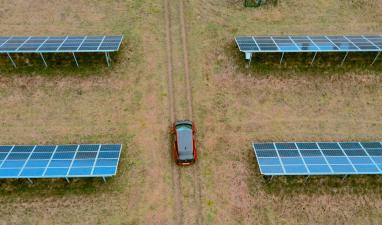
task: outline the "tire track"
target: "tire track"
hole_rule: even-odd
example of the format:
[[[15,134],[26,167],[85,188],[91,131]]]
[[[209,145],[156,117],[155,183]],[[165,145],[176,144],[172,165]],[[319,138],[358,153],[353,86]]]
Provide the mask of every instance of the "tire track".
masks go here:
[[[171,15],[169,9],[170,9],[168,0],[163,0],[164,5],[165,17],[166,41],[167,60],[168,80],[168,90],[170,122],[171,126],[175,122],[176,118],[175,102],[174,93],[173,65],[172,45],[171,28]],[[172,185],[174,196],[174,209],[173,211],[175,216],[174,221],[175,219],[175,224],[183,224],[184,219],[183,208],[183,201],[181,195],[180,171],[179,170],[174,163],[172,157],[173,153],[172,152],[172,146],[171,133],[170,135],[169,142],[169,146],[170,160],[172,171]]]
[[[192,107],[192,91],[190,79],[189,70],[188,50],[187,47],[187,33],[186,29],[184,11],[184,7],[183,0],[180,0],[179,9],[180,16],[181,30],[182,43],[183,55],[183,61],[185,76],[186,96],[187,96],[188,116],[189,119],[192,120],[192,116],[193,112]]]
[[[188,118],[193,121],[193,114],[192,93],[192,89],[189,70],[188,48],[187,47],[187,29],[185,20],[184,9],[184,5],[183,0],[178,0],[180,1],[179,8],[180,17],[181,31],[182,42],[183,56],[183,60],[185,76],[186,94],[187,98],[188,114]],[[197,224],[202,225],[203,223],[202,195],[201,184],[200,168],[200,164],[199,160],[194,164],[192,169],[194,185],[194,202],[197,208],[196,211],[197,211],[196,222]]]
[[[187,30],[184,12],[184,5],[183,0],[178,0],[172,5],[170,5],[170,0],[163,0],[164,2],[166,29],[166,34],[168,77],[169,109],[171,124],[175,122],[177,118],[176,113],[176,103],[175,94],[176,94],[174,78],[174,54],[173,52],[175,44],[172,36],[173,25],[175,25],[174,31],[179,24],[179,38],[180,45],[178,46],[183,53],[183,56],[178,57],[183,65],[183,68],[177,70],[184,72],[184,80],[185,92],[187,103],[187,108],[186,113],[182,116],[187,115],[187,119],[193,120],[192,91],[189,68],[189,64],[187,44]],[[175,224],[184,224],[185,220],[185,215],[190,215],[195,214],[195,224],[203,225],[202,202],[201,182],[200,169],[200,165],[199,161],[191,168],[193,188],[192,203],[188,208],[185,208],[184,203],[187,199],[183,194],[182,189],[182,184],[183,172],[186,178],[187,176],[188,169],[178,167],[171,159],[172,173],[172,179],[174,195],[174,204]],[[179,18],[178,24],[174,22],[171,16],[171,9],[176,10],[178,14]],[[172,156],[173,154],[171,150],[172,146],[172,141],[170,141],[170,150]],[[180,3],[177,9],[170,6],[176,6],[176,3]],[[176,31],[173,35],[177,35]]]

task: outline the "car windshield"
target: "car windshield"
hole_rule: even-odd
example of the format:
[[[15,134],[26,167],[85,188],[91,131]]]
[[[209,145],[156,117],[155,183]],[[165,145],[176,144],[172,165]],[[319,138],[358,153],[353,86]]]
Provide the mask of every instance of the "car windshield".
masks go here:
[[[188,124],[179,124],[181,125],[177,125],[176,128],[178,130],[188,129],[192,129],[192,126]]]

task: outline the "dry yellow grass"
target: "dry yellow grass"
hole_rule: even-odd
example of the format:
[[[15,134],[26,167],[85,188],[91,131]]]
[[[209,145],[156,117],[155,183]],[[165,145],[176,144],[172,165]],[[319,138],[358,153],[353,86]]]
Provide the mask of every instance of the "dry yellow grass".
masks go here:
[[[351,62],[343,68],[338,66],[338,58],[322,56],[320,63],[312,68],[306,68],[306,62],[301,62],[301,58],[306,56],[287,55],[286,65],[278,67],[278,59],[267,58],[245,70],[244,56],[237,53],[232,40],[233,35],[258,34],[342,34],[379,33],[382,17],[379,12],[382,7],[381,1],[370,1],[363,4],[354,4],[349,1],[280,1],[279,7],[269,7],[254,9],[244,9],[238,4],[234,5],[226,1],[206,1],[190,0],[189,23],[191,52],[192,58],[194,100],[197,122],[202,133],[199,138],[202,154],[200,163],[203,171],[203,187],[205,221],[212,224],[378,224],[381,219],[379,215],[380,209],[381,190],[375,177],[356,178],[343,182],[338,178],[321,178],[312,180],[304,187],[302,178],[288,179],[276,179],[272,185],[266,185],[259,174],[250,145],[251,141],[297,141],[380,140],[382,124],[379,119],[381,115],[381,90],[380,63],[376,68],[364,67],[370,60],[372,56],[361,57],[362,62]]]
[[[343,182],[338,178],[316,178],[302,186],[302,179],[277,179],[267,186],[260,176],[250,146],[251,141],[381,140],[382,84],[379,65],[372,69],[350,61],[344,68],[338,67],[334,58],[310,69],[300,62],[301,57],[287,57],[287,65],[280,67],[274,61],[245,68],[243,56],[238,54],[233,43],[233,36],[239,34],[351,34],[380,32],[382,19],[380,1],[310,0],[297,0],[281,1],[278,6],[244,10],[241,4],[226,0],[190,0],[184,2],[185,8],[193,99],[194,115],[198,130],[202,191],[203,220],[205,224],[381,224],[381,189],[376,177],[355,177]],[[118,62],[110,69],[103,68],[104,62],[99,59],[96,69],[71,69],[71,65],[57,65],[45,71],[39,67],[8,71],[6,58],[1,59],[0,78],[0,115],[2,122],[0,128],[0,139],[3,144],[16,143],[113,142],[125,144],[119,175],[106,184],[96,180],[76,180],[68,185],[60,180],[37,181],[33,186],[21,181],[1,181],[0,212],[0,224],[174,224],[174,201],[171,180],[171,157],[168,153],[168,111],[165,30],[162,0],[94,1],[0,1],[1,35],[94,34],[124,33],[126,40],[123,50],[118,56]],[[185,209],[186,221],[193,222],[187,214],[192,211],[192,202]],[[184,185],[192,184],[192,176],[184,176]],[[186,200],[192,193],[192,188],[183,191]],[[177,82],[183,81],[178,72],[181,64],[176,67]]]

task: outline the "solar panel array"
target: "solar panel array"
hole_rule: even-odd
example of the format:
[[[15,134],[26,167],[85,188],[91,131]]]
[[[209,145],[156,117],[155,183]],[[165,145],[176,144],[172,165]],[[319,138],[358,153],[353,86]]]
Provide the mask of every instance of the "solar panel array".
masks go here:
[[[82,177],[106,177],[116,175],[119,160],[122,146],[119,144],[88,144],[86,145],[44,145],[0,146],[0,178],[59,178]]]
[[[235,39],[240,51],[249,53],[264,52],[382,52],[382,35],[372,35],[370,36],[240,36],[235,38]]]
[[[118,50],[122,42],[123,36],[43,36],[12,36],[10,37],[0,36],[0,53],[42,53],[65,52],[112,52]]]
[[[254,143],[253,148],[260,168],[261,174],[274,176],[275,175],[340,175],[363,174],[382,174],[382,146],[381,142],[321,142],[317,143],[311,142],[309,143]]]

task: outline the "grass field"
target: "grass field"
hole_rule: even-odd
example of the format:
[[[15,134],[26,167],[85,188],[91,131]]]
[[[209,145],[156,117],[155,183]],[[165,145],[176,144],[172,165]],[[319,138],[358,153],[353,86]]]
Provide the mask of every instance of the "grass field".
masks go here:
[[[374,56],[367,54],[353,54],[343,67],[339,66],[342,55],[320,55],[312,68],[307,65],[311,55],[286,55],[284,65],[278,65],[279,55],[257,56],[249,67],[236,48],[233,39],[234,35],[267,34],[380,34],[382,21],[382,2],[377,0],[297,0],[279,1],[278,6],[244,9],[241,1],[231,0],[184,0],[194,116],[198,131],[198,143],[203,215],[203,224],[381,224],[382,195],[381,180],[375,176],[351,177],[345,180],[340,177],[316,177],[304,184],[304,178],[277,178],[267,185],[260,175],[251,148],[251,141],[307,141],[382,140],[382,94],[381,59],[374,67],[368,66]],[[18,69],[13,69],[4,55],[0,60],[0,136],[1,144],[90,143],[122,143],[124,148],[117,176],[106,183],[96,179],[75,179],[70,185],[61,180],[38,180],[32,185],[23,180],[1,180],[0,185],[0,224],[176,224],[174,217],[174,197],[171,179],[172,158],[169,154],[169,125],[165,28],[163,0],[96,1],[0,0],[1,35],[52,35],[125,34],[125,41],[120,52],[113,57],[113,67],[108,69],[102,56],[80,55],[80,70],[74,66],[69,56],[48,56],[49,69],[45,69],[37,56],[17,57]],[[193,223],[191,207],[185,207],[185,221]],[[186,200],[192,195],[191,189],[185,188],[182,194]],[[184,176],[184,184],[192,184],[193,176]]]

